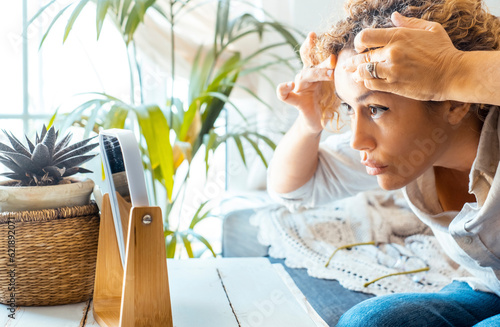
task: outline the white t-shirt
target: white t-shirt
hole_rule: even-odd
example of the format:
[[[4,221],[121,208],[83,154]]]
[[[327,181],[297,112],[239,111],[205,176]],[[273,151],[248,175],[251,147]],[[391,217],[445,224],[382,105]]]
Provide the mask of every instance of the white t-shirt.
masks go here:
[[[403,189],[406,198],[411,208],[420,219],[431,228],[444,250],[451,258],[470,272],[474,277],[464,279],[473,289],[495,293],[500,297],[500,173],[496,174],[500,155],[499,108],[490,110],[482,128],[477,155],[472,167],[469,178],[469,192],[476,196],[477,202],[465,204],[461,211],[450,211],[444,212],[438,200],[435,184],[433,167]],[[290,193],[278,194],[269,189],[271,197],[286,206],[292,211],[324,204],[368,190],[378,188],[376,177],[368,175],[360,161],[359,152],[349,147],[350,133],[331,136],[320,144],[318,169],[315,174],[305,185]],[[269,170],[278,169],[271,161]]]

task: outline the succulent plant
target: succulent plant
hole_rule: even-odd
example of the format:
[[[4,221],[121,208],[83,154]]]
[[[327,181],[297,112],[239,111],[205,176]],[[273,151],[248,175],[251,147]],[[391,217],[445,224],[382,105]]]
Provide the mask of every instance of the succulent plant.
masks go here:
[[[57,143],[58,133],[53,126],[49,129],[44,125],[40,136],[36,133],[36,143],[32,143],[26,135],[28,147],[22,144],[13,134],[3,130],[10,142],[11,146],[0,143],[0,162],[12,171],[6,173],[0,174],[6,177],[18,181],[17,185],[22,186],[40,186],[61,184],[67,182],[64,178],[79,173],[91,173],[92,171],[78,166],[84,163],[95,157],[98,154],[86,154],[97,146],[99,143],[87,144],[94,138],[89,138],[71,145],[68,145],[72,137],[70,132]]]

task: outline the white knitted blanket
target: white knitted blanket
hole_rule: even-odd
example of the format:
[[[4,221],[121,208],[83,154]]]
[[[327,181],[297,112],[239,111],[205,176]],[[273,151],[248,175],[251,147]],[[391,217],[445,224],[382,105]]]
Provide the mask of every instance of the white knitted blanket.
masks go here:
[[[285,258],[285,265],[294,268],[306,268],[310,276],[327,279],[336,279],[347,289],[378,295],[402,292],[434,292],[449,284],[454,277],[470,276],[465,270],[459,267],[444,254],[432,233],[410,210],[400,192],[384,192],[378,191],[358,194],[357,196],[333,203],[328,206],[291,213],[285,207],[278,205],[270,205],[259,209],[251,219],[251,223],[259,227],[259,242],[270,247],[269,254],[276,258]],[[421,262],[423,267],[430,266],[430,271],[407,275],[397,275],[382,279],[366,287],[365,283],[386,275],[405,271],[404,267],[391,264],[409,258],[414,262]],[[326,262],[336,248],[351,244],[372,241],[392,244],[386,247],[370,245],[356,246],[349,249],[339,250],[332,259],[329,265],[325,267]],[[391,248],[396,251],[386,251]]]

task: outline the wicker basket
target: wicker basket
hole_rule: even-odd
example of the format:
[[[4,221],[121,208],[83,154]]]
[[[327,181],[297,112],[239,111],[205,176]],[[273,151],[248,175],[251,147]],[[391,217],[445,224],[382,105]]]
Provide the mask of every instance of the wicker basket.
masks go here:
[[[0,213],[0,303],[11,304],[15,297],[15,305],[28,306],[57,305],[82,302],[91,298],[93,293],[99,229],[99,212],[96,204],[92,203],[88,205],[35,211],[7,212]],[[15,292],[9,291],[9,285],[12,281],[10,274],[13,268],[9,251],[9,227],[15,231],[15,255],[14,260]]]

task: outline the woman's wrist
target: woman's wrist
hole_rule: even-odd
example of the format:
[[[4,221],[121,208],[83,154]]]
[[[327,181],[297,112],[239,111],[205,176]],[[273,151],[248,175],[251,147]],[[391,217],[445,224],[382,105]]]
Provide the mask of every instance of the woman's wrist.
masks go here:
[[[500,52],[496,51],[460,51],[459,55],[455,57],[451,63],[452,67],[449,85],[444,95],[444,100],[452,100],[473,103],[480,103],[500,105],[500,95],[497,91],[500,87],[498,76],[500,76]]]
[[[296,123],[300,133],[301,134],[307,137],[310,137],[319,138],[323,129],[321,122],[317,125],[316,124],[311,122],[311,119],[307,117],[300,111],[299,110],[299,115],[297,120]]]
[[[472,94],[470,92],[474,87],[471,82],[475,79],[472,75],[476,73],[473,68],[471,69],[473,62],[471,62],[471,56],[472,52],[458,51],[449,59],[449,66],[448,75],[443,82],[442,94],[440,96],[440,100],[449,100],[465,102],[472,102],[471,99]]]

